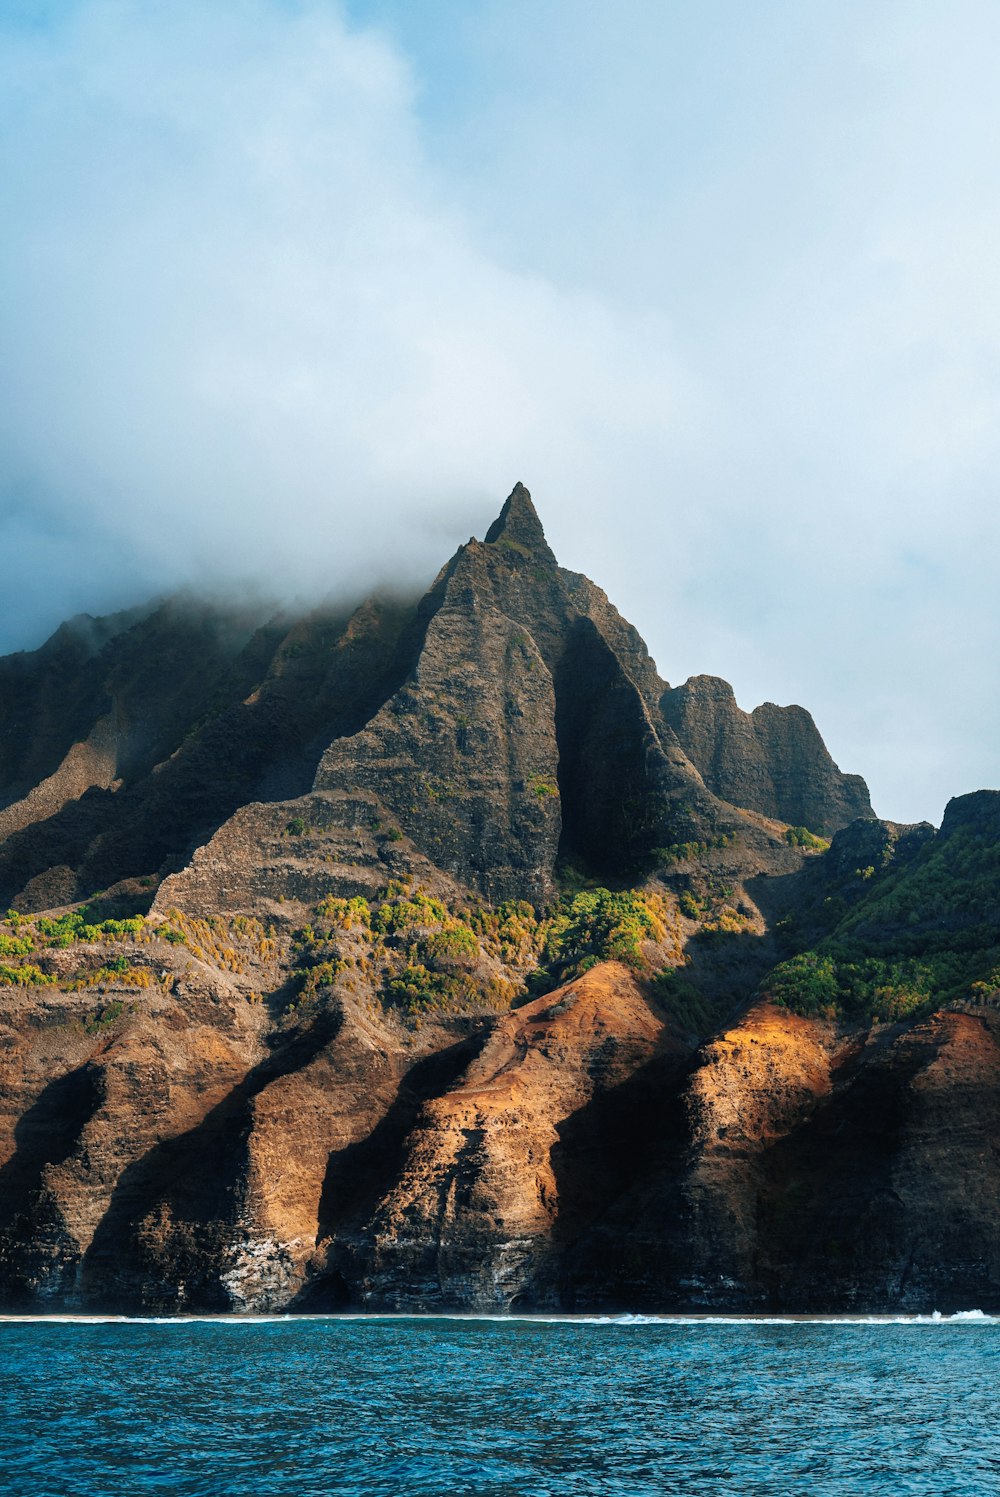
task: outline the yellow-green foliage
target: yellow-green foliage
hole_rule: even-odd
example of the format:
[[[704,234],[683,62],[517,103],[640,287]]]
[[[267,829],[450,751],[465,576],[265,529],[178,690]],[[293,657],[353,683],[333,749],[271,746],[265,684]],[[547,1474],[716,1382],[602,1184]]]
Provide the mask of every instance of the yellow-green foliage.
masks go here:
[[[467,913],[466,917],[470,928],[479,938],[484,948],[488,953],[497,955],[504,964],[522,970],[534,965],[540,949],[542,926],[533,907],[528,902],[511,900],[495,906],[481,906]]]
[[[397,935],[417,927],[446,927],[460,922],[453,919],[445,905],[439,900],[427,895],[419,887],[411,891],[395,881],[389,885],[386,899],[377,909],[372,924],[378,933]]]
[[[36,948],[30,935],[20,936],[0,934],[0,956],[13,956],[26,955]]]
[[[361,979],[376,984],[384,1003],[412,1014],[507,1006],[524,987],[517,974],[536,966],[543,928],[529,903],[509,902],[496,907],[479,904],[450,908],[443,900],[429,894],[420,886],[394,879],[374,906],[359,896],[349,899],[329,897],[316,906],[316,918],[293,937],[294,980],[300,1002],[314,999],[339,979],[349,985]]]
[[[330,958],[307,968],[300,969],[301,977],[298,989],[301,999],[308,1001],[316,997],[321,989],[332,984],[337,975],[345,969],[345,963],[337,958]]]
[[[340,929],[349,930],[356,928],[370,930],[372,922],[371,910],[367,900],[360,895],[349,899],[331,897],[320,902],[315,909],[318,915]]]
[[[550,976],[555,968],[561,980],[580,974],[602,960],[618,960],[638,970],[649,970],[649,961],[643,949],[644,943],[661,941],[667,936],[667,907],[664,897],[651,891],[630,890],[615,892],[600,887],[582,890],[566,898],[559,913],[548,922],[544,937],[543,953],[548,970],[542,975]]]
[[[655,863],[662,867],[667,867],[678,862],[696,860],[702,857],[711,850],[721,850],[735,842],[735,834],[719,834],[711,839],[704,841],[687,841],[653,849],[652,857]]]
[[[826,839],[813,833],[803,826],[788,827],[784,833],[786,842],[790,845],[812,850],[825,851],[829,849],[831,843]]]
[[[199,921],[171,908],[163,925],[139,915],[123,919],[87,920],[87,908],[56,916],[23,916],[11,911],[0,925],[0,957],[20,958],[54,949],[91,947],[91,953],[80,950],[81,963],[71,974],[57,974],[46,970],[49,963],[42,954],[39,961],[9,961],[0,966],[0,983],[7,986],[58,985],[62,990],[73,992],[109,985],[139,989],[153,987],[160,979],[148,964],[148,946],[156,937],[185,946],[197,957],[216,967],[245,974],[249,960],[272,960],[279,954],[274,930],[249,917],[237,916],[229,921],[218,915]],[[117,954],[101,953],[95,961],[92,948],[118,947]]]
[[[79,943],[92,943],[144,938],[146,921],[143,916],[138,915],[124,919],[109,919],[97,922],[88,919],[88,911],[86,907],[56,917],[38,916],[23,916],[9,910],[6,920],[0,928],[0,955],[24,955],[49,948],[66,948]]]
[[[1000,967],[997,967],[984,978],[974,981],[970,985],[970,999],[975,1003],[993,1007],[1000,1005]]]
[[[112,1000],[100,1006],[89,1018],[84,1021],[84,1029],[89,1033],[94,1033],[111,1026],[130,1010],[122,1000]]]
[[[234,942],[245,946],[261,960],[269,960],[277,954],[278,946],[274,926],[266,927],[254,917],[238,915],[229,920],[230,939]]]
[[[779,965],[770,975],[765,985],[768,995],[781,1005],[801,1014],[829,1018],[860,1015],[888,1023],[908,1017],[931,1005],[938,978],[934,961],[899,960],[894,962],[872,957],[848,961],[815,951],[800,954]]]
[[[537,798],[544,799],[559,796],[559,790],[556,784],[540,776],[532,776],[528,782],[530,789]]]
[[[479,943],[470,928],[456,922],[447,928],[428,933],[419,943],[418,949],[424,961],[433,970],[443,973],[472,969],[480,957]]]
[[[0,964],[0,987],[13,987],[47,985],[53,984],[56,980],[53,976],[41,970],[35,963],[23,963],[15,966]]]
[[[483,955],[480,939],[472,926],[477,914],[463,908],[452,913],[443,901],[428,895],[418,887],[410,889],[396,881],[388,887],[386,897],[373,916],[373,931],[382,938],[383,976],[382,991],[384,1000],[411,1013],[432,1010],[455,1010],[481,1004],[485,984],[474,977]]]
[[[678,896],[678,906],[682,914],[687,918],[693,920],[700,920],[706,917],[710,908],[710,902],[697,896],[692,890],[685,890]]]
[[[668,1011],[676,1027],[684,1034],[703,1035],[717,1021],[723,1004],[715,1003],[704,994],[699,992],[684,969],[671,967],[659,972],[653,980],[653,992]]]
[[[706,936],[742,935],[753,928],[752,920],[729,907],[723,907],[703,922],[701,933]]]
[[[246,974],[250,960],[269,960],[277,954],[277,942],[272,928],[265,928],[261,922],[251,917],[237,916],[229,920],[217,914],[202,920],[192,917],[175,908],[166,911],[167,923],[158,928],[157,934],[172,944],[184,944],[197,959],[237,974]]]
[[[861,870],[863,887],[830,932],[811,949],[791,957],[772,972],[763,987],[781,1002],[800,1013],[826,1013],[853,1018],[897,1019],[949,1003],[992,1002],[1000,972],[1000,934],[996,917],[1000,884],[1000,837],[995,823],[960,825],[950,834],[928,839],[916,857],[898,866],[887,858],[879,868]]]
[[[156,977],[147,967],[132,967],[126,957],[120,957],[90,972],[82,972],[65,985],[67,991],[77,991],[111,984],[139,989],[146,989],[156,984]]]

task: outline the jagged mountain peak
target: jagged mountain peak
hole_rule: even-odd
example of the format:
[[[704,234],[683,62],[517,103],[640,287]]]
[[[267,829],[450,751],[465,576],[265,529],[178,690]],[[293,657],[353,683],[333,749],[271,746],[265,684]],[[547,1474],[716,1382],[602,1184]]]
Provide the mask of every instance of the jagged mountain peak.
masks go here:
[[[537,561],[542,561],[555,565],[556,559],[545,538],[544,530],[528,489],[519,480],[505,502],[500,514],[490,527],[485,538],[487,544],[502,545],[515,552]]]
[[[21,911],[0,922],[0,1308],[100,1312],[418,1310],[854,1310],[999,1303],[1000,969],[995,939],[1000,861],[1000,791],[951,801],[941,831],[874,821],[863,782],[838,771],[805,709],[765,705],[743,713],[729,684],[707,675],[667,688],[637,634],[588,578],[556,567],[527,490],[518,483],[484,541],[461,546],[421,602],[385,599],[276,619],[170,600],[124,620],[77,620],[40,651],[0,661],[0,907]]]

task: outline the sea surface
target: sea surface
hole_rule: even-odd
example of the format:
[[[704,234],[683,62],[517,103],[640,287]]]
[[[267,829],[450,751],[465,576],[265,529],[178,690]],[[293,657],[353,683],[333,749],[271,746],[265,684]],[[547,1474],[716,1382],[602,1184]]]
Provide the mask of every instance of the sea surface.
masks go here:
[[[496,1319],[383,1317],[284,1319],[0,1319],[0,1491],[7,1497],[135,1497],[156,1492],[178,1497],[379,1497],[384,1494],[436,1497],[625,1497],[868,1494],[1000,1494],[1000,1321],[974,1312],[964,1316],[884,1320]]]

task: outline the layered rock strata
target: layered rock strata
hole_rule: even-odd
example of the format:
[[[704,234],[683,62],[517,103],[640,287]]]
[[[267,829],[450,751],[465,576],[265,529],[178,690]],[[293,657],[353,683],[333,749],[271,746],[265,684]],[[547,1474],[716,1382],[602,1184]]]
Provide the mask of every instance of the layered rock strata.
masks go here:
[[[49,917],[0,923],[0,1303],[8,1309],[288,1311],[363,1309],[935,1309],[1000,1306],[1000,939],[1000,796],[983,792],[950,804],[941,831],[874,821],[863,783],[838,771],[801,708],[738,711],[728,686],[705,677],[668,689],[636,633],[590,581],[558,567],[527,492],[519,484],[484,539],[463,545],[419,603],[377,601],[292,622],[177,603],[65,629],[37,654],[0,662],[0,900]],[[794,833],[836,831],[830,851]],[[143,904],[147,921],[109,920]]]

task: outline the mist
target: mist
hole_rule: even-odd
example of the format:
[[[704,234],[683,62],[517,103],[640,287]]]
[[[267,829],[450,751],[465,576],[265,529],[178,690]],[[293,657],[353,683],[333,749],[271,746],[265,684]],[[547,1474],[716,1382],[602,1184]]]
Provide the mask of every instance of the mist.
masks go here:
[[[996,478],[1000,463],[1000,278],[995,257],[1000,110],[992,78],[1000,16],[985,3],[705,5],[540,3],[283,3],[279,0],[83,0],[6,8],[0,27],[0,162],[6,232],[0,239],[0,534],[8,579],[0,601],[0,651],[34,646],[68,614],[105,612],[178,587],[231,595],[251,589],[294,603],[425,585],[459,542],[483,532],[518,478],[530,486],[559,560],[593,576],[640,629],[669,680],[707,671],[732,680],[744,707],[766,699],[809,706],[841,767],[866,775],[881,815],[938,820],[948,795],[1000,781]]]

